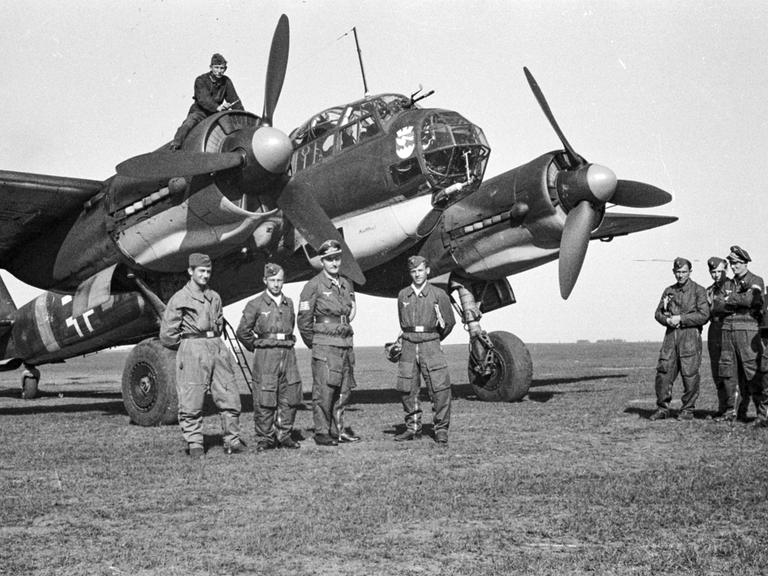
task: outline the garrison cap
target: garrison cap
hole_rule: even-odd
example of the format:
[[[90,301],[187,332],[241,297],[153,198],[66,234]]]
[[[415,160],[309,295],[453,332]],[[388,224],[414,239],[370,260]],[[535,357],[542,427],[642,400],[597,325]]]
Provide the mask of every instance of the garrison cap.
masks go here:
[[[283,272],[283,268],[279,265],[274,263],[267,263],[264,268],[264,279],[275,276],[281,272]]]
[[[225,58],[219,53],[214,53],[211,58],[210,66],[218,65],[222,65],[226,66],[227,62]]]
[[[209,256],[205,254],[199,253],[192,253],[189,257],[188,263],[190,268],[194,268],[203,266],[207,267],[211,267],[212,264]]]
[[[690,270],[692,267],[691,263],[688,259],[680,257],[676,257],[673,262],[673,271],[677,270],[685,266],[687,266]]]
[[[329,239],[322,243],[318,251],[318,255],[322,259],[338,254],[342,253],[341,245],[337,240]]]
[[[728,261],[733,262],[745,262],[743,263],[751,262],[751,259],[747,251],[737,245],[735,245],[730,247],[730,253],[727,257]]]
[[[425,257],[419,255],[415,255],[408,258],[407,262],[408,270],[411,270],[416,268],[422,264],[427,264],[427,261]]]
[[[714,256],[706,260],[710,271],[714,270],[723,263],[727,269],[727,262],[725,259],[718,257]]]

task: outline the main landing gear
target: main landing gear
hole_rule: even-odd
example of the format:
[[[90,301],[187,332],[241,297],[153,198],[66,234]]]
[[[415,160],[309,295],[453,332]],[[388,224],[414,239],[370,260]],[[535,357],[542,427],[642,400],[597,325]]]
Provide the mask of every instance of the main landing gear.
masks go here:
[[[469,381],[478,397],[485,401],[504,401],[509,402],[522,400],[528,392],[532,381],[532,363],[529,351],[521,340],[513,334],[505,331],[485,332],[480,325],[481,314],[473,293],[459,282],[453,282],[451,288],[459,293],[461,318],[470,335],[470,352],[468,369]]]
[[[40,378],[40,372],[36,367],[25,365],[25,368],[21,376],[21,394],[23,399],[28,400],[35,399],[38,395],[38,389]]]
[[[175,377],[176,353],[163,346],[157,338],[151,338],[141,342],[134,347],[126,360],[122,380],[122,390],[123,402],[132,422],[144,426],[156,426],[177,423],[178,400]]]

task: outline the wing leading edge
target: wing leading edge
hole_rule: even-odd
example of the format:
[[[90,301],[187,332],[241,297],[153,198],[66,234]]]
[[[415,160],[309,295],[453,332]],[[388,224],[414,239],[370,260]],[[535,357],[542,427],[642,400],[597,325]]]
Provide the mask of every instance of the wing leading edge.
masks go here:
[[[100,181],[5,171],[0,171],[0,267],[6,267],[8,261],[21,250],[29,239],[46,234],[47,230],[58,222],[80,211],[84,202],[91,198],[102,189],[104,183]]]

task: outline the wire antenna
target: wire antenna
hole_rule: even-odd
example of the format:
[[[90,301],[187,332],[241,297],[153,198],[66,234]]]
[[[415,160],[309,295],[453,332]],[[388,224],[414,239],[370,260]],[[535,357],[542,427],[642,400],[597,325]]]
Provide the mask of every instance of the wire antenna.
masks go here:
[[[364,68],[361,51],[355,26],[352,29],[355,41],[358,56],[361,72],[364,88],[364,96],[368,96],[369,94]]]

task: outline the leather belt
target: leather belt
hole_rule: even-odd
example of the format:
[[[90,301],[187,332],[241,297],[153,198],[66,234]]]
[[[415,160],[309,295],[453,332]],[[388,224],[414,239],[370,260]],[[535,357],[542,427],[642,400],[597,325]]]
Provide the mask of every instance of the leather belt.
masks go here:
[[[415,333],[438,334],[436,330],[428,328],[424,326],[407,326],[402,328],[403,332]]]
[[[328,324],[337,324],[348,325],[348,319],[346,315],[340,316],[315,316],[315,323]]]
[[[205,331],[207,332],[195,333],[186,333],[181,335],[181,339],[200,339],[217,338],[220,336],[216,332],[212,331]]]
[[[282,341],[295,341],[295,337],[293,334],[277,333],[263,333],[261,334],[256,334],[256,338],[261,340],[264,339],[272,339]]]

